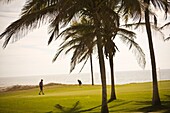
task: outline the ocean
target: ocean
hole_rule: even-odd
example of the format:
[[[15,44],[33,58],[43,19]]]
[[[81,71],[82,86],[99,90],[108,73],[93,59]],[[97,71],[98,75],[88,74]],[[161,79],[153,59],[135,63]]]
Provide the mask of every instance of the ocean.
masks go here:
[[[91,84],[91,74],[89,73],[80,73],[78,74],[65,74],[47,75],[41,75],[29,76],[11,77],[0,77],[0,87],[5,87],[15,85],[38,85],[41,79],[45,80],[44,81],[44,84],[53,83],[70,84],[78,84],[77,80],[79,79],[81,80],[83,84]],[[147,82],[151,82],[152,80],[151,71],[147,70],[141,70],[139,71],[123,71],[115,72],[115,84],[123,84],[136,83]],[[165,80],[170,80],[170,69],[160,69],[157,71],[157,75],[158,81]],[[101,84],[100,74],[98,73],[94,73],[94,84]],[[107,84],[110,84],[110,75],[108,72],[106,76],[107,78]]]

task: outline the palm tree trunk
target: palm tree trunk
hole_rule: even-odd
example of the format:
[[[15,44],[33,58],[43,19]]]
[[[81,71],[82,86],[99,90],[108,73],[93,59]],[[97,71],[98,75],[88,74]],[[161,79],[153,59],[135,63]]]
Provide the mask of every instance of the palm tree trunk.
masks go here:
[[[93,72],[93,67],[92,58],[92,54],[90,54],[90,59],[91,71],[91,75],[92,81],[92,85],[94,85],[94,81]]]
[[[100,72],[101,76],[102,88],[102,104],[101,113],[109,113],[107,103],[107,95],[106,80],[106,75],[105,68],[104,57],[102,47],[100,41],[101,43],[101,39],[98,39],[101,37],[98,37],[97,40],[98,53],[99,57]]]
[[[101,113],[109,113],[107,102],[107,94],[106,79],[105,64],[103,51],[102,46],[102,38],[100,34],[99,35],[100,29],[100,21],[99,17],[100,18],[98,14],[98,12],[97,12],[93,15],[94,17],[94,22],[96,29],[95,33],[96,32],[97,41],[97,45],[99,60],[100,73],[101,77],[102,87],[102,104]]]
[[[114,79],[114,71],[113,60],[113,56],[109,56],[110,69],[111,73],[111,96],[109,100],[109,102],[110,102],[114,100],[116,100],[115,86]]]
[[[156,64],[154,50],[153,46],[152,37],[150,25],[149,15],[149,11],[148,8],[146,8],[145,13],[145,19],[146,27],[148,38],[150,53],[152,68],[152,73],[153,85],[153,89],[152,104],[153,106],[160,105],[161,105],[161,101],[160,100],[158,86],[157,77],[156,68]],[[150,1],[148,0],[144,0],[145,3],[149,4]]]

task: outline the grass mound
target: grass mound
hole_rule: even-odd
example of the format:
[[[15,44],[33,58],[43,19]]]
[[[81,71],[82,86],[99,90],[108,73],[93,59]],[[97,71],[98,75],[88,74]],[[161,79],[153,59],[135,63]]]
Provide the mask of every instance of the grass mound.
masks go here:
[[[35,88],[38,88],[40,86],[36,85],[14,85],[12,86],[6,87],[2,87],[0,90],[0,92],[4,92],[13,91],[23,90],[27,90]],[[60,83],[47,83],[49,84],[45,84],[44,87],[52,86],[59,85],[63,85]]]
[[[5,92],[12,91],[25,90],[32,89],[37,87],[39,86],[29,85],[13,85],[15,86],[8,87],[5,89],[4,90]]]

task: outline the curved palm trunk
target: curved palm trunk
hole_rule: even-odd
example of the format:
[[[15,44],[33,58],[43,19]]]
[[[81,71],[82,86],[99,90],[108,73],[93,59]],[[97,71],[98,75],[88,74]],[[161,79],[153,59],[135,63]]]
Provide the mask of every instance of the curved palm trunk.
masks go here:
[[[92,81],[92,85],[94,85],[94,81],[93,72],[93,67],[92,58],[92,54],[90,54],[90,59],[91,71],[91,75]]]
[[[114,71],[113,60],[113,56],[109,56],[110,69],[111,73],[111,96],[109,100],[109,102],[110,102],[114,100],[116,100],[115,86],[114,79]]]
[[[157,79],[156,66],[155,57],[153,45],[152,38],[151,30],[150,25],[149,15],[149,11],[148,8],[146,8],[145,13],[145,19],[146,27],[148,38],[150,53],[152,68],[152,73],[153,85],[153,89],[152,104],[153,106],[160,105],[161,105],[160,96],[159,98],[158,84]],[[149,4],[149,1],[151,0],[144,0],[145,3]]]

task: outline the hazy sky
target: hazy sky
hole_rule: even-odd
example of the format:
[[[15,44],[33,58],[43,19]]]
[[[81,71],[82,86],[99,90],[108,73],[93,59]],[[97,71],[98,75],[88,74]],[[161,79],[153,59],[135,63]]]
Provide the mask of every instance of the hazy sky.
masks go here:
[[[58,41],[53,42],[51,45],[47,46],[48,38],[48,34],[47,27],[45,26],[40,29],[35,30],[20,40],[14,43],[8,45],[6,49],[2,49],[2,47],[4,40],[0,40],[0,76],[15,76],[38,75],[61,74],[69,74],[70,64],[70,55],[65,56],[63,53],[54,64],[52,60],[57,50],[59,44]],[[115,71],[138,70],[143,70],[139,66],[134,56],[122,42],[117,39],[115,43],[118,47],[120,51],[116,53],[114,60]],[[10,23],[16,20],[19,16],[20,11],[25,0],[17,0],[7,5],[0,3],[0,35]],[[170,60],[169,62],[170,54],[170,42],[165,42],[161,39],[159,35],[155,33],[154,38],[154,46],[157,64],[160,69],[170,69]],[[146,57],[146,65],[145,70],[151,69],[149,52],[148,43],[145,32],[141,33],[137,33],[138,40],[136,40],[142,48],[145,53]],[[99,67],[98,62],[97,55],[94,55],[93,59],[94,59],[93,63],[95,72],[99,72]],[[90,73],[90,63],[88,62],[85,67],[82,73]],[[82,65],[83,64],[79,64],[76,69],[73,73],[78,73]],[[104,60],[106,61],[106,69],[109,73],[108,60]],[[169,35],[167,29],[166,33]],[[164,21],[159,20],[162,22]]]

